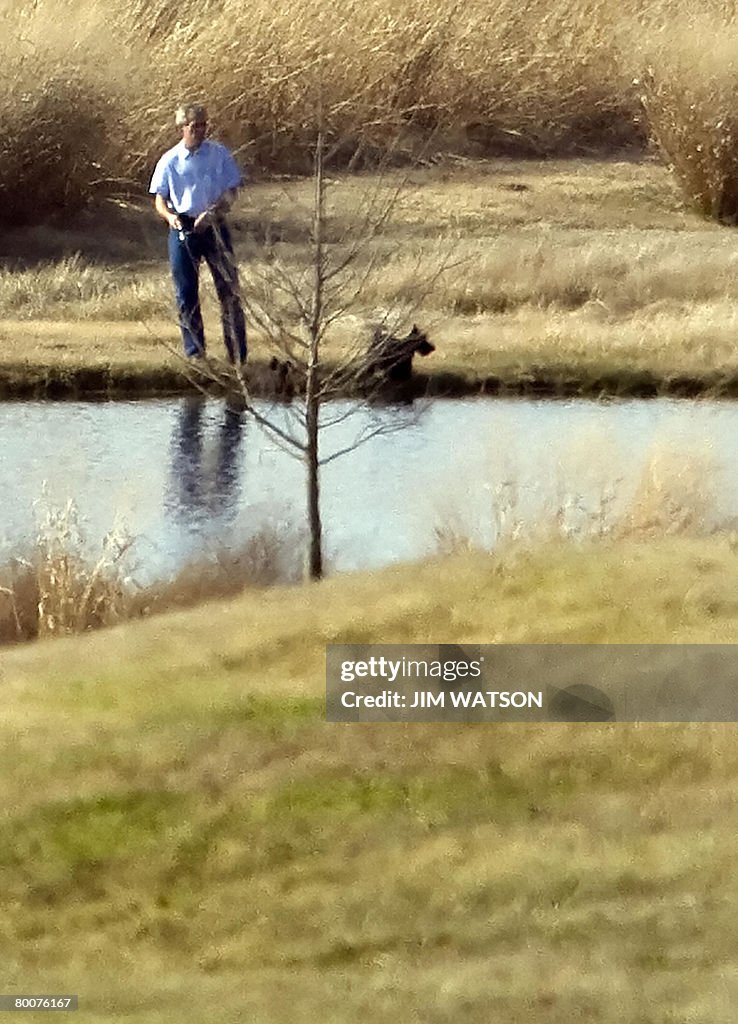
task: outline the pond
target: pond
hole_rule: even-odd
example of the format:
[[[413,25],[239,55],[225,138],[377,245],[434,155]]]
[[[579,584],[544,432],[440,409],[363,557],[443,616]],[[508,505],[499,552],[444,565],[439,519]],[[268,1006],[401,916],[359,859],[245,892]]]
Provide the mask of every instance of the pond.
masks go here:
[[[380,430],[354,451],[325,465],[321,482],[327,561],[332,570],[351,570],[424,557],[438,549],[439,537],[464,536],[491,548],[499,537],[551,528],[570,535],[598,532],[627,517],[665,516],[671,522],[691,513],[713,526],[738,516],[738,405],[726,402],[664,400],[570,401],[489,398],[433,400],[416,407],[353,408],[346,402],[325,407],[326,428],[321,435],[324,456],[350,445],[358,434]],[[132,552],[136,579],[145,582],[171,574],[184,563],[222,545],[236,547],[261,530],[273,528],[294,547],[304,516],[304,472],[301,463],[251,417],[236,415],[217,400],[170,398],[147,401],[104,403],[60,402],[13,402],[0,404],[0,489],[3,497],[0,521],[0,561],[31,546],[46,506],[75,501],[92,549],[113,526],[124,526],[136,539]],[[259,406],[283,427],[289,427],[295,415],[287,406]]]

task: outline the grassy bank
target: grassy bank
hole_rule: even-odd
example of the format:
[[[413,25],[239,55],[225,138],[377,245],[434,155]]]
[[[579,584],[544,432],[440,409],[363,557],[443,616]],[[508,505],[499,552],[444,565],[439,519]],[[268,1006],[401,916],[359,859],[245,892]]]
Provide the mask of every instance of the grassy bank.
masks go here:
[[[141,1024],[217,1014],[219,1020],[370,1022],[396,1017],[436,1022],[497,1020],[503,1022],[623,1021],[727,1023],[733,1016],[734,820],[738,771],[733,726],[336,726],[322,721],[323,657],[326,642],[736,642],[735,553],[725,538],[551,548],[507,560],[463,557],[325,582],[316,601],[299,588],[240,598],[97,634],[3,652],[2,766],[3,842],[0,854],[0,943],[4,991],[76,991],[92,1024],[122,1018]]]
[[[390,314],[404,330],[415,320],[428,331],[438,351],[415,365],[425,378],[419,386],[438,394],[504,390],[578,394],[737,393],[738,383],[733,229],[708,224],[686,211],[666,170],[654,163],[571,161],[521,162],[499,161],[448,164],[382,180],[372,175],[334,177],[329,192],[329,237],[334,258],[347,250],[368,201],[401,183],[404,191],[388,222],[361,258],[357,273],[374,258],[377,266],[346,313],[335,322],[327,352],[333,358],[370,334],[371,323]],[[106,205],[81,217],[73,230],[37,229],[9,232],[1,243],[7,260],[0,276],[0,389],[5,394],[108,394],[178,389],[184,387],[162,232],[147,205]],[[308,266],[310,182],[254,185],[245,191],[234,219],[245,296],[268,297],[276,310],[279,298],[272,274],[274,263],[298,280]],[[271,382],[265,368],[272,353],[259,331],[252,331],[253,387],[268,392]],[[205,311],[212,355],[221,353],[218,316],[208,281]]]

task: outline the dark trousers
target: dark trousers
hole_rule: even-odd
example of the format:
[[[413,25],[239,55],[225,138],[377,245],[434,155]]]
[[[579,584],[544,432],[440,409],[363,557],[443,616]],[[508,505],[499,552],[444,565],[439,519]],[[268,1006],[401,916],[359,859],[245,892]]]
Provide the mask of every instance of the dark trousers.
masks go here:
[[[205,338],[199,298],[199,272],[202,259],[208,264],[220,304],[224,341],[229,361],[233,363],[246,361],[247,349],[245,321],[239,293],[238,275],[230,233],[226,224],[221,222],[201,232],[169,230],[168,243],[170,264],[174,285],[185,354],[189,357],[205,354]]]

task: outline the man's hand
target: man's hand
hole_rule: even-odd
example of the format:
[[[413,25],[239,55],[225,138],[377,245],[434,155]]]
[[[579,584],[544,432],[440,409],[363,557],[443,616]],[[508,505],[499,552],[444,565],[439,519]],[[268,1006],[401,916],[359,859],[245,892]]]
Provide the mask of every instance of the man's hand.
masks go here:
[[[181,230],[182,226],[178,214],[170,209],[164,197],[158,194],[155,197],[154,204],[156,212],[169,226],[172,230]]]
[[[219,199],[204,212],[195,219],[194,226],[194,231],[199,233],[205,231],[215,223],[221,217],[227,214],[237,194],[237,189],[230,189],[225,191]]]
[[[195,232],[199,233],[203,232],[213,224],[214,218],[214,212],[212,209],[208,209],[197,217],[194,222],[193,228]]]

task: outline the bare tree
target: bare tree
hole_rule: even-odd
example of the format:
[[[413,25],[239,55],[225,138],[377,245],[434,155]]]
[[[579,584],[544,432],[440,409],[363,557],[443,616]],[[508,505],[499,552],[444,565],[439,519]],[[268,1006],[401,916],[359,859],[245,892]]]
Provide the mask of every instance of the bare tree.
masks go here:
[[[309,541],[305,573],[313,580],[324,576],[323,531],[321,517],[320,472],[323,465],[353,450],[373,436],[407,425],[407,417],[379,418],[363,426],[344,447],[325,456],[321,450],[321,431],[344,421],[373,402],[394,363],[385,345],[394,345],[400,311],[391,316],[385,311],[374,325],[374,336],[366,325],[329,352],[326,343],[330,331],[357,306],[361,295],[381,261],[388,257],[388,242],[381,234],[408,185],[408,173],[400,174],[365,189],[348,231],[336,238],[329,237],[330,220],[326,202],[330,184],[325,168],[334,147],[319,128],[315,140],[308,256],[295,268],[279,258],[275,245],[268,245],[267,259],[261,267],[251,267],[242,300],[249,320],[260,331],[275,354],[271,367],[273,388],[278,396],[294,391],[297,399],[277,416],[255,401],[247,379],[237,377],[211,359],[197,367],[199,377],[222,382],[231,394],[237,393],[241,404],[283,447],[303,461],[306,473],[306,506]],[[450,262],[442,258],[431,271],[426,267],[415,291],[414,305],[418,305]],[[326,404],[348,394],[359,400],[350,407],[325,413]],[[417,345],[423,355],[434,348],[428,341]]]

